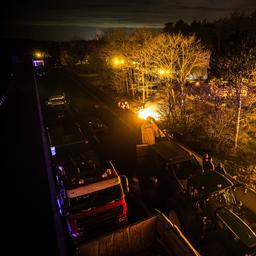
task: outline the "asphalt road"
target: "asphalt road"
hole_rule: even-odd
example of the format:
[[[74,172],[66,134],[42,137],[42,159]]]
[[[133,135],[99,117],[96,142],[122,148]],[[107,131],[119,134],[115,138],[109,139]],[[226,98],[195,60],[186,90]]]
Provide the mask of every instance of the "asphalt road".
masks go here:
[[[4,215],[2,222],[6,228],[2,228],[2,234],[8,242],[8,254],[31,255],[58,255],[58,251],[57,246],[51,206],[49,198],[49,190],[42,149],[35,94],[33,76],[32,71],[30,66],[20,68],[13,79],[12,88],[8,95],[8,100],[1,112],[1,138],[2,158],[1,172],[5,175],[2,181],[4,189],[2,193],[2,199],[1,210]]]

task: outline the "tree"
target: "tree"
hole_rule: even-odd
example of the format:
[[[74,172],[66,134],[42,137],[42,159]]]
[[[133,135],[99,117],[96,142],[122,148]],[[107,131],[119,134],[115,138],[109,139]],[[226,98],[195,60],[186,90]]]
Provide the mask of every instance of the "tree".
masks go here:
[[[133,75],[137,75],[134,80],[134,84],[138,84],[136,90],[141,94],[141,98],[143,105],[150,94],[149,87],[149,81],[148,77],[150,76],[149,72],[150,68],[150,62],[152,49],[150,47],[150,43],[154,37],[154,33],[150,30],[146,29],[138,29],[130,34],[125,52],[130,64],[129,68]]]
[[[161,114],[166,120],[167,127],[171,127],[171,124],[176,124],[177,116],[177,104],[176,100],[175,91],[173,87],[173,82],[175,78],[176,74],[177,52],[177,36],[173,35],[163,34],[159,34],[153,38],[148,44],[148,51],[147,51],[150,55],[149,65],[152,76],[157,77],[161,81],[163,86],[159,87],[158,91],[160,91],[160,96],[162,100],[161,109]]]
[[[237,149],[240,126],[242,104],[242,100],[243,96],[248,97],[246,94],[248,88],[255,86],[256,82],[256,43],[255,37],[249,35],[245,33],[236,33],[226,41],[223,43],[222,50],[217,52],[212,56],[211,63],[211,75],[228,82],[231,86],[235,88],[237,101],[237,109],[236,126],[234,140],[234,148]]]
[[[207,70],[208,66],[210,53],[202,47],[199,41],[193,36],[184,36],[180,34],[154,34],[150,31],[144,29],[140,29],[128,34],[127,32],[118,30],[105,35],[105,39],[106,43],[103,51],[110,64],[114,56],[123,59],[122,65],[117,65],[114,71],[114,78],[113,82],[116,86],[116,91],[123,93],[128,94],[132,91],[133,97],[135,89],[142,97],[142,103],[145,103],[146,99],[150,96],[150,85],[153,80],[157,81],[165,85],[162,89],[163,100],[166,104],[163,108],[169,126],[172,120],[172,124],[178,124],[178,118],[181,122],[181,116],[185,117],[184,102],[184,87],[187,81],[188,76],[200,70]],[[180,89],[178,100],[176,96],[177,89],[174,90],[174,84],[178,85]],[[114,60],[119,63],[119,60]]]
[[[125,56],[124,54],[125,44],[127,44],[128,35],[127,31],[119,29],[120,30],[113,30],[105,32],[100,39],[101,43],[101,47],[98,51],[98,55],[102,63],[105,68],[105,72],[101,72],[101,76],[106,76],[111,79],[109,84],[116,93],[121,94],[126,94],[125,76],[125,72],[124,61]],[[118,64],[114,63],[118,60]],[[120,59],[123,59],[121,64]]]
[[[176,78],[176,82],[180,85],[181,93],[181,105],[184,106],[184,87],[187,81],[188,76],[192,74],[198,70],[204,70],[207,72],[208,66],[209,68],[210,53],[208,50],[204,49],[200,43],[193,34],[193,36],[186,37],[180,34],[178,34],[176,40],[178,41],[177,46],[177,51],[178,59],[177,57]]]
[[[180,117],[185,116],[184,105],[184,87],[187,82],[188,76],[200,70],[208,70],[210,52],[202,48],[201,43],[196,40],[195,36],[184,36],[180,34],[159,34],[148,41],[147,53],[150,55],[148,68],[150,73],[164,82],[165,87],[162,94],[164,103],[161,109],[167,119],[167,123],[169,126],[171,122],[176,125],[180,122],[177,121],[182,121]],[[177,86],[174,85],[178,85],[180,92],[177,91]]]
[[[131,90],[134,97],[135,93],[135,90],[142,93],[142,102],[145,102],[146,97],[149,95],[148,89],[148,85],[146,77],[147,75],[149,54],[148,50],[147,43],[152,36],[151,30],[139,29],[131,33],[126,32],[122,30],[113,31],[105,35],[105,39],[106,43],[103,52],[105,53],[104,57],[108,59],[108,63],[111,64],[113,57],[123,58],[123,62],[115,72],[116,77],[122,77],[124,88],[118,91],[123,91],[123,93],[129,94]],[[137,83],[137,87],[133,86]]]

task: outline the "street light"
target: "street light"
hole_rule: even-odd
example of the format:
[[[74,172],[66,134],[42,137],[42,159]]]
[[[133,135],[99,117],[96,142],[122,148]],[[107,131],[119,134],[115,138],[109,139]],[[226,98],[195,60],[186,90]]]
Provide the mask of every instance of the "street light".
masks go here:
[[[44,52],[40,51],[34,51],[33,54],[32,62],[35,76],[38,77],[43,77],[41,76],[45,75],[44,66],[45,65],[44,60],[44,54],[45,56]]]
[[[125,61],[124,57],[120,56],[114,56],[111,60],[112,67],[115,68],[121,68],[125,63]]]
[[[158,74],[162,77],[168,77],[170,74],[170,70],[169,69],[161,68],[159,69],[158,70]]]
[[[35,51],[33,54],[35,59],[42,59],[44,56],[43,52],[39,51]]]

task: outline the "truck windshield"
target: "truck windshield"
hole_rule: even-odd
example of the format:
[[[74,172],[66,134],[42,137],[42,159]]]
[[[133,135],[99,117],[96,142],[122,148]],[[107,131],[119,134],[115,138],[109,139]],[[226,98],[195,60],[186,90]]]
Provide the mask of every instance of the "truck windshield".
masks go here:
[[[71,213],[76,213],[82,210],[84,210],[92,208],[92,209],[97,207],[102,206],[108,203],[119,200],[122,198],[123,193],[120,185],[116,185],[112,187],[111,187],[78,197],[72,198],[69,199],[70,206],[71,210]]]

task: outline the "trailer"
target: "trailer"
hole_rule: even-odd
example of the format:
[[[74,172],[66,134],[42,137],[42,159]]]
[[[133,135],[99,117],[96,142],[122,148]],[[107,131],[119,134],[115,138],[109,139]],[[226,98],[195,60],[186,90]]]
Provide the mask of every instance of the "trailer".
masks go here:
[[[112,255],[112,256],[119,255],[167,255],[198,256],[200,255],[194,247],[190,243],[183,234],[178,227],[165,217],[165,215],[159,212],[158,214],[152,216],[114,231],[113,232],[97,238],[80,245],[79,250],[79,255],[83,256]]]
[[[48,136],[51,154],[53,156],[66,150],[66,149],[71,147],[75,149],[78,148],[84,148],[84,146],[89,146],[89,140],[88,138],[81,129],[79,124],[75,122],[71,114],[66,111],[62,111],[64,112],[59,112],[58,111],[59,115],[53,119],[55,121],[48,122],[46,129]],[[47,119],[50,120],[49,114]]]

